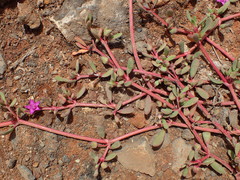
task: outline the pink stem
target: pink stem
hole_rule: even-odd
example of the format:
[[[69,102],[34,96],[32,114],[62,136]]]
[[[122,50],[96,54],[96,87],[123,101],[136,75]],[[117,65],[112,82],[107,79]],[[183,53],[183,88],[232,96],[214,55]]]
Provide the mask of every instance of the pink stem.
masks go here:
[[[220,51],[229,59],[232,61],[233,61],[236,59],[230,55],[222,48],[217,44],[209,38],[207,37],[205,38],[207,42],[208,42],[214,46]]]
[[[106,140],[93,138],[82,136],[80,136],[78,135],[65,132],[64,132],[50,128],[37,124],[30,122],[20,119],[18,120],[19,124],[21,124],[26,125],[32,127],[46,131],[60,135],[72,138],[81,140],[85,141],[89,141],[92,142],[92,141],[103,144],[106,144],[107,142]]]

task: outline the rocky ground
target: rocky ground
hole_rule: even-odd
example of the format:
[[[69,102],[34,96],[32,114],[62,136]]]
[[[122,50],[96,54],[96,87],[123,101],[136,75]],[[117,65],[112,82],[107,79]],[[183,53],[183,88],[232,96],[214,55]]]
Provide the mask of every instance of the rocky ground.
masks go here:
[[[113,51],[118,59],[123,62],[131,56],[128,16],[128,2],[124,0],[103,0],[99,1],[95,0],[18,0],[1,1],[0,8],[0,91],[4,92],[9,100],[17,98],[18,106],[22,107],[27,104],[30,98],[40,101],[42,106],[48,106],[51,102],[56,100],[62,86],[73,90],[78,89],[84,85],[88,87],[89,91],[84,100],[94,102],[98,101],[103,92],[101,83],[96,87],[92,87],[90,80],[84,80],[73,86],[57,83],[53,76],[60,75],[67,78],[78,60],[82,66],[82,72],[88,72],[88,59],[93,60],[96,64],[100,64],[98,55],[90,54],[78,56],[72,56],[72,52],[78,50],[74,43],[74,37],[79,36],[87,42],[92,40],[86,29],[85,18],[90,11],[93,15],[95,25],[101,27],[107,27],[123,34],[122,39],[114,47]],[[89,143],[68,138],[20,125],[13,134],[0,137],[0,179],[7,180],[31,180],[36,179],[63,180],[72,180],[93,179],[94,165],[93,159],[88,155],[92,150]],[[122,149],[117,151],[118,159],[110,164],[110,170],[101,172],[103,179],[128,179],[132,180],[139,179],[180,179],[181,175],[180,169],[186,161],[189,153],[195,142],[194,137],[188,129],[170,128],[160,149],[153,150],[148,141],[156,132],[148,132],[123,141]],[[114,121],[106,116],[109,112],[105,109],[85,108],[77,108],[73,110],[73,115],[70,120],[61,116],[56,116],[49,112],[41,113],[31,116],[31,121],[56,129],[81,135],[99,138],[97,131],[98,127],[104,127],[108,138],[114,138],[150,124],[155,117],[154,112],[151,117],[146,118],[143,112],[142,101],[133,104],[137,106],[133,117],[123,117],[120,129]],[[196,1],[167,0],[161,1],[160,14],[170,8],[174,9],[176,23],[187,26],[186,9],[194,12],[199,18],[204,15],[206,6],[210,8],[217,7],[215,1],[202,0]],[[153,41],[163,36],[164,29],[149,16],[141,12],[140,8],[134,3],[134,9],[136,39],[139,49],[143,48],[145,37]],[[240,20],[230,21],[231,26],[220,32],[215,32],[212,36],[217,41],[234,57],[239,57],[240,35]],[[228,159],[224,140],[219,136],[214,136],[210,144],[210,150],[223,159]],[[193,178],[197,179],[235,179],[229,174],[221,176],[206,167],[201,169]],[[217,117],[223,121],[228,119],[221,114],[234,113],[227,107],[219,107]],[[128,99],[131,95],[126,93],[116,92],[115,96],[119,99]],[[240,11],[240,2],[236,6],[232,6],[227,14],[232,14]],[[203,63],[202,75],[207,74],[209,68]],[[220,57],[224,66],[229,66],[228,61]],[[173,40],[166,38],[168,45],[174,46]],[[143,61],[144,68],[151,69],[148,63]],[[214,55],[213,47],[207,46],[208,50]],[[1,115],[0,122],[7,120]],[[174,41],[178,41],[182,38],[177,36]],[[215,97],[215,89],[210,88]]]

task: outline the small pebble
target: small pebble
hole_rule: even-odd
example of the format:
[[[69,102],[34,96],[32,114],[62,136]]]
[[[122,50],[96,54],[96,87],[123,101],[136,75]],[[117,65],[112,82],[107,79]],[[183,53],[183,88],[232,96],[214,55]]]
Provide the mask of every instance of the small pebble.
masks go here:
[[[18,169],[22,177],[26,180],[35,180],[36,179],[32,173],[31,170],[28,170],[30,169],[23,165],[17,165],[17,169]]]
[[[34,168],[37,168],[39,166],[39,162],[34,162],[33,165]]]
[[[80,159],[76,159],[75,162],[78,163],[80,162]]]
[[[11,159],[6,161],[7,167],[11,169],[15,167],[17,160],[15,159]]]

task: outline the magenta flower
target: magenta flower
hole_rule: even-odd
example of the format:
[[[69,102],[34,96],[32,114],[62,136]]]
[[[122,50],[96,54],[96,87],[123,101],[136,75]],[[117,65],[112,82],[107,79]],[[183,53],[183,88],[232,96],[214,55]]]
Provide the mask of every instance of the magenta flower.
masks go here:
[[[223,4],[223,5],[228,1],[230,0],[217,0],[217,2],[219,2]]]
[[[29,103],[30,104],[24,107],[29,110],[30,114],[34,114],[35,111],[40,110],[41,110],[39,106],[40,102],[41,101],[35,102],[33,101],[35,100],[30,100]]]

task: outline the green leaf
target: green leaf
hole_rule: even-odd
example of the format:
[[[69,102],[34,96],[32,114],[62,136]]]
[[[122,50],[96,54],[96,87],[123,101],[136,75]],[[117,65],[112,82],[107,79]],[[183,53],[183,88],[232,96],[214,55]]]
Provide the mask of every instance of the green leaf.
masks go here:
[[[224,13],[226,11],[230,4],[230,1],[227,1],[222,7],[217,10],[217,13],[220,14]]]
[[[177,116],[179,112],[178,111],[174,111],[173,113],[168,116],[171,118],[173,118]]]
[[[210,141],[211,137],[211,133],[209,132],[204,132],[202,133],[204,141],[207,145]]]
[[[153,136],[151,140],[151,145],[154,147],[158,147],[162,144],[166,133],[165,130],[162,129],[162,130]]]
[[[122,76],[123,76],[125,72],[120,68],[118,68],[117,71],[117,75],[121,77]]]
[[[91,142],[91,147],[92,149],[96,149],[98,147],[98,143],[96,142]]]
[[[182,75],[186,73],[190,70],[190,66],[186,65],[188,66],[185,66],[182,70],[181,68],[180,74]]]
[[[168,115],[172,113],[173,111],[173,110],[169,108],[164,108],[166,109],[161,109],[161,111],[164,115]]]
[[[233,160],[235,159],[235,155],[234,151],[230,150],[228,150],[227,153],[232,161]]]
[[[16,104],[17,100],[18,99],[14,98],[10,105],[10,107],[12,107]]]
[[[193,160],[195,151],[193,150],[191,150],[188,156],[188,160],[191,161]]]
[[[204,27],[201,31],[201,33],[200,31],[202,38],[206,32],[211,29],[213,25],[213,21],[211,17],[208,17],[205,22],[205,26]]]
[[[185,43],[182,41],[179,43],[180,53],[184,53],[185,52],[185,48],[184,47]]]
[[[164,42],[159,48],[157,51],[157,53],[161,52],[166,46],[167,44]]]
[[[102,75],[103,78],[111,76],[113,72],[113,69],[112,68],[110,69],[106,72],[103,74]]]
[[[200,51],[198,51],[195,53],[194,54],[192,57],[193,59],[197,58],[202,55],[202,52]]]
[[[223,84],[223,81],[212,78],[214,77],[208,76],[211,81],[216,84]]]
[[[124,86],[127,87],[131,86],[132,82],[133,81],[128,81],[124,83]]]
[[[199,87],[196,87],[196,91],[202,98],[206,100],[209,99],[209,95],[208,92],[203,89]]]
[[[6,105],[7,103],[5,96],[3,92],[0,92],[0,96],[2,100]]]
[[[103,32],[103,34],[106,38],[112,31],[113,30],[105,28]]]
[[[200,65],[200,63],[199,59],[194,59],[191,64],[190,71],[190,77],[193,78],[194,78],[194,77],[196,74]]]
[[[186,178],[187,177],[189,172],[189,168],[187,167],[185,167],[182,171],[182,176]]]
[[[122,33],[118,33],[114,35],[111,37],[111,40],[114,40],[120,38],[122,35]]]
[[[145,99],[144,106],[144,113],[145,115],[149,115],[152,109],[152,101],[150,96],[148,94]]]
[[[211,163],[210,165],[214,170],[220,174],[225,174],[226,172],[225,168],[220,164],[216,162]]]
[[[82,97],[82,95],[86,92],[86,88],[83,86],[77,94],[76,97],[76,99],[80,99],[78,98]]]
[[[177,33],[177,28],[174,28],[169,31],[172,35],[173,34]]]
[[[54,79],[60,82],[65,82],[69,83],[76,82],[76,80],[72,80],[58,76],[55,76]]]
[[[117,154],[116,153],[112,153],[108,155],[107,156],[105,159],[105,161],[110,161],[117,157]]]
[[[199,99],[196,97],[192,98],[190,100],[183,102],[183,103],[182,107],[187,108],[185,107],[189,107],[197,103]]]
[[[78,73],[79,72],[79,68],[80,68],[79,64],[79,60],[76,61],[75,72]]]
[[[175,55],[171,55],[169,56],[164,60],[168,61],[175,60],[173,59],[177,56]]]
[[[112,94],[112,89],[109,84],[106,84],[105,86],[105,90],[107,97],[108,101],[111,103],[113,99]]]
[[[98,125],[97,128],[97,133],[101,138],[105,138],[106,134],[105,133],[105,129],[103,125]]]
[[[104,56],[101,56],[100,58],[103,64],[107,64],[109,60],[109,58]]]
[[[202,164],[207,166],[216,161],[215,160],[214,158],[209,158],[205,160],[204,160]]]
[[[187,15],[187,19],[191,22],[192,22],[192,18],[189,12],[189,10],[187,10],[186,15]]]
[[[101,164],[101,168],[106,169],[108,168],[108,164],[106,162],[102,162]]]
[[[111,149],[117,149],[121,147],[121,145],[120,141],[118,141],[114,142],[111,146]]]
[[[167,130],[169,127],[169,126],[164,118],[163,120],[162,118],[162,122],[163,128]]]
[[[88,61],[90,66],[94,73],[98,72],[97,71],[95,64],[93,63],[94,62],[90,60]]]
[[[14,127],[12,127],[6,131],[0,132],[0,135],[6,135],[11,133],[14,129]]]
[[[186,92],[189,91],[190,87],[189,86],[185,86],[181,91],[181,95],[182,94]]]
[[[167,45],[164,49],[163,55],[168,56],[168,55],[170,51],[169,47]]]
[[[126,108],[121,109],[117,111],[119,114],[130,114],[134,112],[134,108],[130,107],[126,107]]]
[[[134,66],[134,60],[131,58],[129,58],[127,65],[127,72],[126,70],[127,74],[131,74],[130,73],[132,70]]]
[[[234,148],[235,154],[237,156],[240,150],[240,143],[237,143]]]

